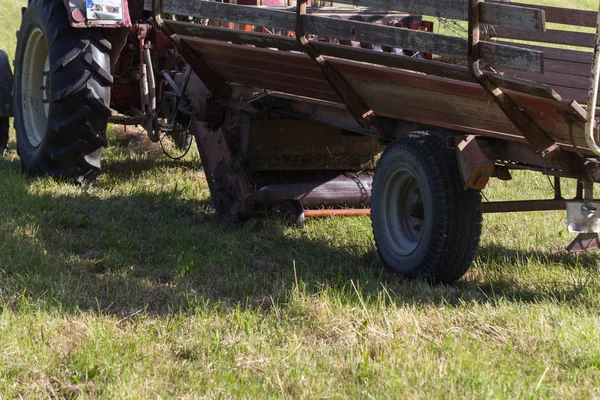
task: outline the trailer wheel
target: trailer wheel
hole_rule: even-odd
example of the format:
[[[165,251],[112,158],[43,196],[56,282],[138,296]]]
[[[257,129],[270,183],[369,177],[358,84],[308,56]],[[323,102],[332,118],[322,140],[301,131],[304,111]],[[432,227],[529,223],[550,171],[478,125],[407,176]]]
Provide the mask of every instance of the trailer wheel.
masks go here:
[[[423,132],[418,132],[407,137],[398,139],[387,148],[377,165],[372,190],[372,227],[379,255],[384,265],[408,278],[425,278],[450,284],[462,277],[472,264],[480,239],[482,216],[480,192],[463,188],[454,151],[447,148],[443,137]]]
[[[110,114],[110,89],[113,81],[110,72],[111,43],[103,38],[100,30],[71,28],[63,0],[31,0],[23,16],[16,49],[14,94],[15,106],[15,125],[17,136],[17,148],[23,171],[35,174],[40,173],[58,177],[69,177],[81,180],[100,168],[101,147],[107,145],[106,132],[108,118]]]

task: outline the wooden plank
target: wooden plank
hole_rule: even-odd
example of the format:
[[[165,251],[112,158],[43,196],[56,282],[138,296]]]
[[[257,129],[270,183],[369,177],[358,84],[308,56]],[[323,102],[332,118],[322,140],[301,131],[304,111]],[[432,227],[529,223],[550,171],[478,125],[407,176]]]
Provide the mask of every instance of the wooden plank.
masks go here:
[[[303,15],[304,27],[308,33],[318,33],[324,36],[369,43],[392,47],[425,52],[466,59],[467,53],[467,43],[466,39],[452,36],[437,34],[414,30],[383,26],[355,21],[347,21],[314,15]],[[484,60],[496,68],[509,68],[538,73],[543,72],[543,58],[541,52],[533,51],[515,46],[503,45],[495,43],[482,43],[481,55]]]
[[[265,49],[258,49],[246,46],[235,45],[227,43],[212,42],[200,39],[185,39],[201,56],[211,62],[217,62],[226,64],[245,66],[252,69],[258,69],[262,68],[269,71],[274,71],[278,73],[286,73],[294,77],[296,76],[301,77],[320,80],[323,84],[327,82],[313,61],[303,54],[296,54]]]
[[[376,111],[384,107],[388,110],[401,108],[408,106],[466,117],[476,120],[481,124],[491,123],[504,125],[504,129],[509,129],[513,125],[500,109],[500,108],[481,99],[473,99],[454,94],[442,94],[429,90],[424,90],[416,92],[410,88],[400,84],[388,85],[383,81],[373,81],[354,77],[351,81],[353,87],[364,99],[366,103]]]
[[[381,10],[394,10],[412,13],[429,15],[448,18],[466,20],[467,16],[467,6],[468,2],[465,0],[430,0],[426,2],[419,0],[342,0],[335,3],[349,4],[353,6],[373,8]],[[198,16],[196,9],[201,0],[162,0],[162,10],[163,12],[189,16]],[[148,11],[152,10],[152,0],[145,0],[144,7]]]
[[[544,69],[544,60],[542,52],[536,52],[515,46],[504,45],[500,45],[496,43],[488,42],[480,42],[480,54],[482,59],[497,70],[502,70],[507,68],[536,73],[543,73]]]
[[[294,25],[294,14],[282,10],[257,6],[246,6],[224,3],[208,2],[196,0],[162,0],[162,11],[167,13],[204,18],[208,18],[280,29],[291,30]],[[467,0],[430,0],[425,2],[418,0],[342,0],[336,2],[359,6],[363,6],[383,10],[392,10],[418,14],[422,14],[445,18],[464,20],[468,19]],[[541,30],[545,30],[545,17],[543,11],[535,7],[526,7],[511,5],[481,3],[481,22],[491,24],[500,23],[508,27]],[[152,11],[152,0],[145,0],[144,7],[147,11]]]
[[[554,48],[537,45],[525,44],[520,43],[519,47],[540,51],[544,52],[544,58],[546,61],[551,60],[568,61],[568,62],[588,64],[591,68],[593,53],[590,51],[584,51]],[[498,43],[511,44],[515,43],[501,40],[497,40]]]
[[[516,5],[526,7],[533,7],[544,11],[545,13],[546,22],[595,28],[597,20],[597,11],[557,7],[544,5],[532,4],[499,0],[486,0],[486,4],[494,4]]]
[[[582,63],[575,63],[567,61],[554,60],[550,60],[547,64],[546,72],[564,73],[573,75],[574,76],[584,77],[584,78],[589,80],[591,69],[591,65],[587,65]]]
[[[491,72],[485,72],[484,74],[498,87],[502,89],[506,89],[552,100],[562,101],[560,95],[554,91],[551,87],[534,81],[521,79],[493,73]],[[536,77],[540,75],[533,75]]]
[[[504,76],[509,76],[529,80],[535,80],[543,84],[552,85],[552,87],[566,87],[588,91],[590,82],[589,77],[584,77],[566,73],[554,72],[546,72],[541,75],[517,71],[504,72]]]
[[[467,82],[474,82],[468,68],[450,64],[404,56],[383,52],[379,52],[367,49],[349,47],[330,43],[317,41],[312,44],[318,52],[325,56],[340,58],[408,70]]]
[[[458,37],[427,32],[373,24],[355,21],[349,21],[315,15],[302,15],[302,21],[305,32],[322,36],[392,47],[456,57],[466,57],[466,40]]]
[[[302,46],[298,43],[296,39],[282,36],[274,35],[215,27],[176,21],[169,21],[165,20],[165,25],[174,33],[181,36],[187,36],[243,44],[250,44],[258,47],[271,48],[277,48],[284,51],[302,51]]]
[[[276,10],[258,6],[248,6],[226,3],[197,0],[162,0],[163,4],[163,12],[181,15],[198,17],[251,25],[276,29],[289,30],[294,31],[296,17],[294,12],[280,10]],[[147,0],[146,5],[150,2]]]
[[[480,85],[473,83],[462,82],[431,76],[416,74],[409,71],[387,69],[375,66],[355,63],[343,60],[331,60],[332,65],[350,79],[363,79],[380,80],[390,85],[399,84],[409,86],[417,90],[432,90],[444,94],[459,94],[465,97],[469,97],[482,100],[488,103],[493,103],[493,99]],[[569,102],[544,99],[516,92],[513,95],[516,102],[520,105],[537,109],[546,112],[554,112],[558,106],[561,110],[567,111],[571,108]]]
[[[311,15],[305,15],[309,21],[316,19],[319,23],[317,27],[322,35],[352,40],[359,36],[364,43],[372,40],[379,43],[378,36],[385,32],[393,32],[396,36],[393,41],[382,43],[394,43],[391,47],[408,48],[466,59],[467,40],[461,38],[393,27],[387,27],[352,21],[344,21],[336,19]],[[221,28],[176,21],[164,21],[168,28],[179,35],[226,41],[236,43],[252,44],[259,47],[276,48],[285,51],[302,51],[302,48],[294,38]],[[543,72],[543,58],[540,52],[502,44],[483,42],[481,53],[484,60],[496,68],[501,70],[507,68],[538,73]],[[364,34],[356,34],[352,29],[365,29]],[[314,26],[308,25],[309,32],[315,30]],[[402,40],[406,40],[403,45],[399,44]]]
[[[545,27],[546,17],[544,11],[535,6],[530,6],[524,7],[519,4],[511,3],[510,5],[489,3],[487,1],[480,4],[480,23],[496,25],[518,29],[545,31]]]
[[[595,35],[593,34],[581,32],[573,32],[558,30],[548,30],[544,32],[534,31],[527,31],[499,26],[489,29],[488,32],[489,36],[493,38],[496,37],[546,43],[550,43],[583,47],[594,47]]]

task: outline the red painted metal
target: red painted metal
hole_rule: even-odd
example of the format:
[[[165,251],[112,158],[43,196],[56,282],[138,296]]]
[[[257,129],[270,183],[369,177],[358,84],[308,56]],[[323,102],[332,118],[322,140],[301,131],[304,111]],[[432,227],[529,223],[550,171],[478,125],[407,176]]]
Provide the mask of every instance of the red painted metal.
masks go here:
[[[250,213],[250,208],[248,192],[248,185],[245,175],[235,165],[225,134],[228,124],[229,116],[220,128],[213,130],[207,124],[195,121],[192,125],[192,132],[195,136],[205,174],[208,182],[213,204],[217,213],[231,220],[246,220]]]
[[[571,253],[577,253],[586,252],[590,250],[598,250],[600,247],[600,242],[599,237],[597,233],[580,233],[567,248],[567,251]]]

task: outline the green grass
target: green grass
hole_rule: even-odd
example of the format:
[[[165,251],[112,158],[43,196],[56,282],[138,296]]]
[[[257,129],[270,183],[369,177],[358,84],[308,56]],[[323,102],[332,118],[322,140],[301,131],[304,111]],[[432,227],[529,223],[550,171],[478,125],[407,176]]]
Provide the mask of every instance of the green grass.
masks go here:
[[[168,161],[142,137],[134,139],[113,130],[104,157],[104,171],[92,185],[76,186],[43,178],[29,179],[21,175],[13,141],[8,157],[0,160],[0,398],[7,398],[401,398],[600,398],[600,266],[595,255],[570,256],[563,249],[574,236],[566,232],[564,212],[486,216],[481,247],[473,269],[455,286],[436,286],[403,280],[383,269],[377,257],[368,218],[309,220],[304,231],[289,227],[274,219],[255,219],[240,225],[220,221],[209,205],[208,190],[196,152],[180,163]],[[485,193],[489,200],[550,197],[553,192],[546,176],[518,172],[511,183],[492,182]],[[10,0],[0,0],[3,15],[2,46],[12,51],[19,7]]]

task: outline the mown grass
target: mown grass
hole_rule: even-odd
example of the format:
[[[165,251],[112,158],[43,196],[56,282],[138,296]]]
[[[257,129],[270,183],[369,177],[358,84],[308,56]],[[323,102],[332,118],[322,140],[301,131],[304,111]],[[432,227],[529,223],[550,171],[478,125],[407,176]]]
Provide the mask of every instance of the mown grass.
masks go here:
[[[486,216],[481,247],[473,269],[455,286],[437,286],[403,280],[384,270],[376,256],[368,218],[310,220],[302,231],[273,219],[255,219],[243,224],[228,224],[214,215],[197,153],[193,152],[181,163],[169,161],[142,138],[113,131],[104,156],[104,171],[94,183],[78,186],[45,178],[28,179],[21,174],[13,140],[8,157],[0,161],[0,398],[373,398],[600,398],[600,267],[595,255],[571,256],[562,250],[573,236],[566,232],[564,212]],[[517,172],[512,183],[493,182],[485,192],[489,200],[548,197],[553,193],[546,176]],[[6,32],[15,30],[19,14],[3,15]],[[0,0],[0,9],[19,10],[11,1]]]

